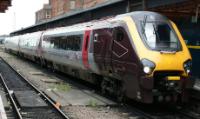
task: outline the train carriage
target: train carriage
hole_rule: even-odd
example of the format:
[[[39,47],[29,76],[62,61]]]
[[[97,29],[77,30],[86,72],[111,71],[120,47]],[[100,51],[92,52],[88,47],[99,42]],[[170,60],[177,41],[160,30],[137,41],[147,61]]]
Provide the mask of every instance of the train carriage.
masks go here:
[[[5,50],[12,53],[17,54],[18,54],[19,50],[19,45],[18,47],[19,40],[19,36],[15,36],[10,38],[8,36],[5,40],[4,47],[5,45]]]
[[[38,59],[44,65],[46,65],[50,68],[62,71],[69,74],[95,84],[101,88],[103,93],[108,92],[115,95],[120,100],[126,97],[145,103],[152,103],[156,101],[163,102],[176,102],[180,100],[183,102],[187,100],[187,89],[191,88],[193,84],[193,80],[190,79],[191,71],[191,61],[192,59],[182,37],[175,24],[165,17],[157,13],[144,11],[142,12],[134,12],[116,16],[111,18],[88,22],[65,27],[52,29],[45,31],[37,36],[37,44],[36,48]],[[29,53],[29,55],[35,55],[30,53]]]
[[[34,33],[27,34],[21,35],[19,37],[19,44],[18,42],[19,50],[19,55],[20,55],[34,61],[38,58],[37,51],[38,46],[41,36],[43,32],[36,32]]]

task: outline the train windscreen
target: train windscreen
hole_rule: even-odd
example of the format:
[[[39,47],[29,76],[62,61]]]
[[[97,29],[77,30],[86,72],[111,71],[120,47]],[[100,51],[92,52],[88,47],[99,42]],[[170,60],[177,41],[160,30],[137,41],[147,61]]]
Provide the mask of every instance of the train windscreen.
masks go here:
[[[144,37],[144,40],[148,46],[149,47],[153,50],[163,51],[177,51],[181,50],[181,45],[177,36],[175,32],[170,26],[168,23],[156,21],[157,22],[143,22],[141,23],[142,27],[142,33]]]

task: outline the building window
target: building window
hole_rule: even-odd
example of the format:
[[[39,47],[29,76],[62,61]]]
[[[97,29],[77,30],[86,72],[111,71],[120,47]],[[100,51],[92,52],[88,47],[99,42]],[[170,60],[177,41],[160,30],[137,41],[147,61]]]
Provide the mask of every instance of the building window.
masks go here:
[[[71,10],[75,9],[75,4],[77,3],[73,0],[71,1],[70,2],[70,8]]]
[[[46,11],[46,18],[49,19],[51,18],[51,15],[50,11]]]

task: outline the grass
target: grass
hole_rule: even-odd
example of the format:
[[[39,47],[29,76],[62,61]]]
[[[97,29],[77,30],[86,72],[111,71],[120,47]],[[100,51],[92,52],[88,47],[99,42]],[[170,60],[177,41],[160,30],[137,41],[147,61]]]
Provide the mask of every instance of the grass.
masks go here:
[[[96,107],[97,106],[97,102],[95,100],[91,99],[90,101],[89,99],[89,104],[88,105],[92,107]]]
[[[71,90],[71,86],[69,84],[63,83],[58,83],[60,84],[55,84],[52,86],[51,87],[52,89],[60,91],[65,91],[63,92],[70,91]]]

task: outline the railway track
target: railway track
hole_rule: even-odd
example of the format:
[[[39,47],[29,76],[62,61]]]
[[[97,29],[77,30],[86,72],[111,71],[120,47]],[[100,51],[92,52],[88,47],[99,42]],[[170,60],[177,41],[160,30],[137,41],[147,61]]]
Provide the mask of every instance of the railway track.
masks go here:
[[[131,109],[135,115],[137,115],[143,119],[200,119],[200,114],[194,112],[190,110],[186,110],[185,108],[183,109],[178,109],[178,108],[171,106],[173,107],[160,106],[162,107],[158,106],[160,107],[152,106],[144,106],[143,104],[141,105],[126,105],[126,107]]]
[[[184,106],[185,111],[186,112],[188,112],[188,115],[186,116],[193,118],[193,119],[197,118],[200,119],[200,91],[195,90],[191,90],[190,95],[191,95],[189,101],[190,103]],[[180,112],[183,113],[184,111]]]
[[[67,115],[62,112],[58,105],[49,98],[42,92],[30,82],[26,79],[11,66],[5,61],[1,58],[0,59],[0,75],[1,85],[0,83],[1,90],[4,90],[8,99],[8,102],[10,102],[10,108],[6,110],[6,114],[8,119],[70,119]]]

